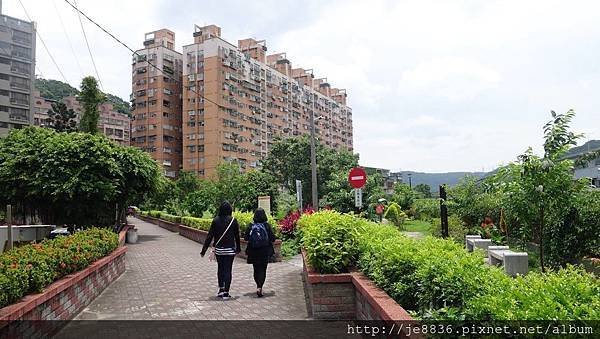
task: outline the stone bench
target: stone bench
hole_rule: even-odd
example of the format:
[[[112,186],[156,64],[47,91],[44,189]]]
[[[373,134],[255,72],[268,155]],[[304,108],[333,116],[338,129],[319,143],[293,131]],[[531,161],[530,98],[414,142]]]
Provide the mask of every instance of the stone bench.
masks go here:
[[[488,246],[488,263],[491,265],[500,266],[504,266],[505,273],[511,276],[524,275],[528,273],[528,253],[524,252],[515,252],[510,250],[508,246]]]
[[[490,239],[481,239],[481,235],[467,235],[465,238],[465,242],[466,248],[468,252],[472,252],[477,248],[482,249],[487,252],[488,247],[492,245],[492,240]]]

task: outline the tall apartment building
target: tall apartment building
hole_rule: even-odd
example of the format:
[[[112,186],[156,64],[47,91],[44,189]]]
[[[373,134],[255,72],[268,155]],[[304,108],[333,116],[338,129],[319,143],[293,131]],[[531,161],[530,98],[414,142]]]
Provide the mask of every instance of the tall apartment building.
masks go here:
[[[35,75],[35,23],[25,21],[4,15],[0,15],[0,136],[6,135],[11,128],[17,129],[33,123],[33,114],[32,110],[33,104],[33,90]]]
[[[310,116],[314,111],[316,135],[320,142],[332,148],[353,150],[352,128],[352,111],[346,104],[346,92],[342,89],[332,88],[326,78],[315,79],[312,71],[293,67],[285,54],[267,55],[266,42],[252,39],[239,40],[236,46],[222,39],[220,26],[210,25],[203,27],[195,26],[194,43],[183,48],[183,169],[196,172],[201,176],[211,176],[220,162],[235,162],[245,169],[259,166],[260,160],[266,156],[276,136],[284,137],[297,136],[310,133]]]
[[[131,145],[138,147],[146,151],[163,166],[164,174],[169,177],[176,177],[181,168],[182,154],[182,108],[181,97],[182,55],[174,50],[175,34],[166,28],[145,34],[144,49],[139,50],[133,55],[132,66],[132,126]]]
[[[99,114],[98,129],[99,133],[103,134],[113,141],[121,145],[126,146],[130,146],[130,117],[126,114],[116,111],[111,103],[106,102],[98,105]],[[43,127],[49,126],[47,121],[49,117],[48,112],[56,101],[41,97],[39,90],[34,92],[34,118],[33,125]],[[81,117],[82,111],[81,105],[75,96],[69,96],[62,99],[68,109],[73,109],[76,114],[75,121],[78,123]]]
[[[183,171],[192,171],[203,177],[211,177],[220,162],[235,162],[245,169],[257,167],[268,152],[276,136],[285,137],[297,136],[310,133],[310,115],[314,113],[316,136],[321,143],[332,148],[353,150],[352,111],[346,104],[347,95],[344,89],[332,88],[326,78],[316,79],[310,69],[294,68],[284,54],[267,55],[266,42],[252,39],[239,40],[237,46],[221,39],[221,27],[210,25],[203,27],[195,26],[193,34],[194,43],[183,47],[182,73],[174,73],[182,75],[182,83],[178,83],[182,96],[181,132],[183,151],[179,154]],[[159,124],[175,124],[175,121],[157,119],[150,121],[149,112],[159,113],[161,98],[157,98],[159,109],[150,110],[148,91],[153,88],[153,94],[160,93],[165,89],[175,92],[174,84],[159,82],[161,74],[150,75],[146,59],[155,53],[154,63],[162,69],[161,58],[156,51],[159,47],[164,54],[179,55],[172,50],[174,34],[164,29],[149,34],[147,46],[153,46],[154,52],[150,52],[151,47],[138,51],[141,57],[134,57],[133,93],[134,115],[132,145],[148,149],[156,160],[161,161],[160,145],[148,143],[151,136],[155,143],[162,141],[158,132],[165,130]],[[170,170],[177,170],[172,159]],[[154,85],[150,85],[150,79],[154,78]],[[148,128],[154,124],[153,132]]]

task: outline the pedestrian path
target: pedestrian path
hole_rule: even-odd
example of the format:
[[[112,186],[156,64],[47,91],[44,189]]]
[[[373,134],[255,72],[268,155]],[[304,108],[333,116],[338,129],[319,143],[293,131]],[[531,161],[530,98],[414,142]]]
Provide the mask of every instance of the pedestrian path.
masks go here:
[[[246,264],[245,259],[237,258],[234,263],[231,293],[234,298],[224,301],[215,296],[217,291],[216,263],[200,257],[201,244],[192,241],[154,225],[132,217],[128,220],[138,228],[139,240],[137,244],[128,244],[128,251],[126,255],[126,271],[75,318],[79,320],[235,320],[258,319],[274,320],[283,319],[308,319],[302,280],[302,267],[294,263],[272,263],[268,268],[263,298],[256,298],[251,265]]]

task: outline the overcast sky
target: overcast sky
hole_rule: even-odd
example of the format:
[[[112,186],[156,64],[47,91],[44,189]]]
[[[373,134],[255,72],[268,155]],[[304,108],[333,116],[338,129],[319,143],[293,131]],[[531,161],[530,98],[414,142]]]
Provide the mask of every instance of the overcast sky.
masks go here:
[[[332,86],[347,89],[349,102],[354,111],[354,144],[363,165],[399,170],[413,170],[430,172],[491,170],[499,165],[513,160],[529,146],[539,151],[542,143],[542,126],[549,118],[549,110],[564,112],[570,108],[576,109],[575,129],[591,139],[600,138],[600,1],[492,1],[488,0],[468,1],[372,1],[305,1],[261,0],[253,1],[139,0],[78,0],[79,7],[134,49],[142,48],[144,33],[165,27],[175,31],[177,49],[192,42],[193,25],[216,24],[222,28],[223,37],[234,44],[246,37],[266,39],[269,53],[286,52],[294,67],[313,68],[317,77],[327,77]],[[83,76],[94,74],[77,16],[63,0],[21,0],[70,84],[77,85]],[[104,89],[127,100],[131,91],[131,53],[82,18]],[[46,78],[62,78],[38,39],[37,58],[38,74]],[[3,14],[27,19],[17,0],[3,0]]]

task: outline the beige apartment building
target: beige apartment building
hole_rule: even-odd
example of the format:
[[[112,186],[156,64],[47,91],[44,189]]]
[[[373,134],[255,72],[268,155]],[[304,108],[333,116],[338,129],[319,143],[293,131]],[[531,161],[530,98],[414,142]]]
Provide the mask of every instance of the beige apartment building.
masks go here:
[[[126,114],[121,113],[115,110],[112,104],[108,103],[103,103],[97,106],[99,111],[98,131],[106,136],[111,140],[116,142],[121,145],[126,146],[130,146],[130,117]],[[34,91],[34,125],[42,127],[47,126],[48,112],[52,108],[51,104],[57,101],[41,97],[40,91]],[[76,114],[75,120],[79,122],[82,112],[81,105],[74,95],[63,98],[62,102],[66,105],[68,109],[73,109]]]
[[[196,26],[193,33],[194,43],[183,47],[182,92],[182,169],[194,172],[203,177],[209,177],[215,173],[216,166],[222,162],[236,162],[244,169],[256,168],[267,154],[276,136],[285,137],[297,136],[310,133],[310,116],[314,111],[316,136],[321,143],[331,148],[353,150],[352,111],[346,104],[347,95],[344,89],[332,88],[326,78],[315,79],[312,70],[293,68],[285,53],[267,55],[266,42],[252,39],[239,40],[237,46],[222,39],[220,26],[210,25],[203,27]],[[171,31],[162,30],[148,34]],[[134,95],[138,88],[134,85]]]
[[[131,145],[142,149],[150,153],[152,157],[162,165],[165,176],[175,178],[181,168],[182,154],[182,110],[181,97],[182,55],[174,50],[175,35],[172,31],[164,29],[145,34],[144,49],[139,50],[133,55],[132,66],[132,126]]]

